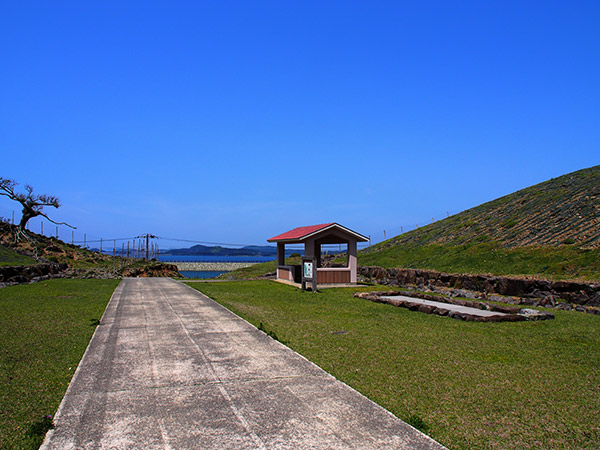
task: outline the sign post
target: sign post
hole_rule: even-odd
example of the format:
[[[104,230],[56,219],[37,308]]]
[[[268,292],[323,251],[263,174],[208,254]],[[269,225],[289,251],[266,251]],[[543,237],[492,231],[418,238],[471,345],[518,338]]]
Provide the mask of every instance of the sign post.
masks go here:
[[[316,258],[312,257],[302,257],[302,290],[306,290],[307,281],[308,282],[312,283],[311,288],[313,292],[317,292],[317,267]]]

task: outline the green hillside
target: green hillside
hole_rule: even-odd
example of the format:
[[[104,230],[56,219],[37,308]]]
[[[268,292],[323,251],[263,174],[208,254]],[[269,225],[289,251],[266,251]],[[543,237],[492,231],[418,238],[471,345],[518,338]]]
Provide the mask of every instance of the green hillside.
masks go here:
[[[359,264],[389,267],[423,268],[451,272],[476,273],[491,273],[507,275],[534,275],[552,278],[578,278],[600,280],[600,165],[565,175],[519,191],[473,208],[432,224],[395,237],[362,251],[359,257]]]
[[[37,263],[33,258],[21,255],[6,247],[0,244],[0,266],[6,266],[29,265]]]

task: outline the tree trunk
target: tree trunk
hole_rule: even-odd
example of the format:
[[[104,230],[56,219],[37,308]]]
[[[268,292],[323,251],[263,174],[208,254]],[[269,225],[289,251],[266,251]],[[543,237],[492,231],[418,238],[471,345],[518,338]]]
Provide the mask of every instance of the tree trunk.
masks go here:
[[[25,230],[26,225],[30,219],[31,219],[39,215],[40,213],[30,209],[24,208],[22,212],[22,216],[21,220],[19,224],[19,229],[21,230]]]

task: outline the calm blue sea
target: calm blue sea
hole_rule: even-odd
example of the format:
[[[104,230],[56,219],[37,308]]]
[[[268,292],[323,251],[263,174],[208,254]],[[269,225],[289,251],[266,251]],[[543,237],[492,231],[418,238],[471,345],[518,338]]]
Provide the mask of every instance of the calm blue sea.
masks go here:
[[[205,279],[214,278],[226,272],[220,271],[179,271],[179,273],[188,279]]]
[[[159,260],[163,262],[258,262],[272,261],[276,259],[275,257],[262,257],[258,256],[252,257],[220,256],[199,255],[159,255]],[[194,279],[201,279],[214,278],[226,272],[220,271],[179,271],[185,278]]]

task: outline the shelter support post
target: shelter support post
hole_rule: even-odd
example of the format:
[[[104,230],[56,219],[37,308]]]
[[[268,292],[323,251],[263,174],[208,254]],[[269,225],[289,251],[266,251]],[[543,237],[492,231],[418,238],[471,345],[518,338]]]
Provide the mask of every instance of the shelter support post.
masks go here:
[[[357,282],[357,244],[356,240],[349,240],[347,245],[348,261],[348,266],[350,270],[351,277],[350,282],[354,284]]]
[[[281,242],[277,242],[277,265],[276,274],[277,278],[281,278],[280,273],[280,266],[286,265],[285,264],[285,244]]]

